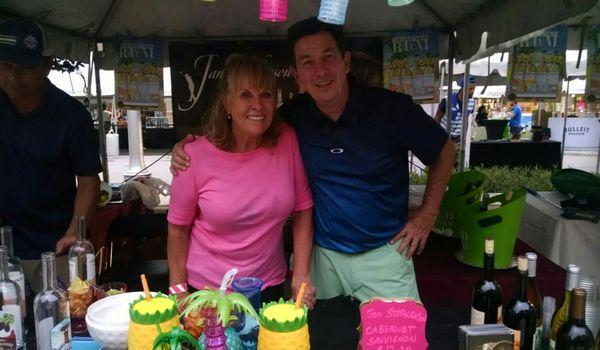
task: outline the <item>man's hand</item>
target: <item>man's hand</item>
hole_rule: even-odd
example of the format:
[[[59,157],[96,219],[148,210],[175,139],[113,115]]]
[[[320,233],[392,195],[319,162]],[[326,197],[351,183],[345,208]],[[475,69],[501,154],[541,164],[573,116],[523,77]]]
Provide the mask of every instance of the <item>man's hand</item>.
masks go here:
[[[410,259],[416,251],[419,256],[424,248],[429,234],[436,220],[436,214],[427,213],[420,209],[416,209],[418,210],[409,212],[407,223],[403,230],[394,237],[390,243],[394,244],[399,240],[404,237],[403,241],[397,250],[400,255],[407,249],[406,258]]]
[[[189,167],[190,163],[190,158],[186,152],[185,154],[184,148],[185,144],[194,141],[195,137],[194,135],[188,134],[185,138],[176,143],[173,148],[172,153],[170,171],[173,176],[177,176],[179,171],[185,171]]]
[[[295,273],[292,278],[291,286],[293,299],[296,300],[299,291],[303,282],[305,282],[306,286],[303,298],[303,301],[307,306],[310,310],[314,307],[316,300],[316,291],[308,274],[303,275]]]
[[[76,236],[75,232],[68,231],[56,244],[55,247],[55,252],[56,256],[59,256],[67,253],[70,246],[74,244],[77,240],[77,236]]]

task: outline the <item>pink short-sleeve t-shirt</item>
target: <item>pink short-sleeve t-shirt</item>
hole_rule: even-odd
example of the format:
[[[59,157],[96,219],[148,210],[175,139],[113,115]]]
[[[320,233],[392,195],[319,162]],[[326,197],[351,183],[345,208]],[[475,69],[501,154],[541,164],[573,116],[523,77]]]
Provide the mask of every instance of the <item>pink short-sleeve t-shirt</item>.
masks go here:
[[[286,271],[283,248],[282,231],[286,219],[292,212],[311,208],[313,203],[295,133],[288,125],[282,124],[280,137],[276,146],[269,148],[262,147],[246,153],[233,153],[224,151],[214,146],[204,137],[185,145],[185,151],[190,155],[191,163],[189,170],[180,173],[172,180],[168,220],[171,224],[184,226],[192,224],[188,255],[186,264],[188,283],[199,290],[205,287],[218,288],[224,274],[231,268],[238,268],[238,277],[260,277],[265,283],[263,288],[283,283]]]

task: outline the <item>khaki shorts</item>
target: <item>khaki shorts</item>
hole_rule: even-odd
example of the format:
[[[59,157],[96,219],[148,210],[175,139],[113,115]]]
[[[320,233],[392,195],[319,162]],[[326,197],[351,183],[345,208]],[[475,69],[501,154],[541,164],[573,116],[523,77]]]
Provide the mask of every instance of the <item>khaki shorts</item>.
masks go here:
[[[407,260],[395,250],[401,244],[401,240],[393,245],[388,243],[378,248],[366,252],[355,254],[342,253],[317,246],[313,246],[313,252],[311,262],[311,275],[317,294],[317,299],[330,299],[340,295],[350,296],[360,301],[364,301],[374,297],[400,298],[408,297],[420,300],[417,288],[415,274],[412,260]]]

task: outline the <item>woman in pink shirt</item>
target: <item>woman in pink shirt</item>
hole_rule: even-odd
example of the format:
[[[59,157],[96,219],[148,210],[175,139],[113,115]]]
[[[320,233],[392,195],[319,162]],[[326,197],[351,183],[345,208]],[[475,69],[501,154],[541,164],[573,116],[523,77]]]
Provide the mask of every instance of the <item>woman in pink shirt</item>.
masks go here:
[[[276,300],[283,295],[283,288],[287,267],[284,256],[282,230],[286,220],[291,214],[293,219],[294,259],[294,271],[292,279],[292,290],[296,295],[302,282],[307,282],[307,293],[304,300],[310,307],[314,302],[314,291],[309,275],[309,268],[312,243],[312,197],[293,128],[279,121],[276,114],[275,77],[265,61],[259,58],[232,54],[227,60],[220,83],[220,93],[204,126],[204,136],[186,145],[185,150],[195,162],[191,163],[189,169],[173,178],[169,211],[168,259],[170,274],[170,285],[188,284],[195,289],[218,288],[224,273],[234,267],[239,270],[238,277],[260,277],[264,282],[260,301]]]

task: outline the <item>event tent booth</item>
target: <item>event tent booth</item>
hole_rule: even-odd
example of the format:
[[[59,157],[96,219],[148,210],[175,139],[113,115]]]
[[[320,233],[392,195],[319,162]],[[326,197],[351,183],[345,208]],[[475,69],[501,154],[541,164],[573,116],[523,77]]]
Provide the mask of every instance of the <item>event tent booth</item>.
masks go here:
[[[90,51],[101,52],[93,57],[96,71],[101,68],[110,69],[113,64],[113,41],[122,38],[160,38],[168,42],[261,39],[282,38],[288,25],[302,18],[317,15],[320,0],[289,1],[287,22],[260,22],[258,3],[245,0],[219,0],[215,1],[185,0],[160,1],[130,0],[88,0],[59,2],[47,0],[5,0],[0,3],[0,18],[25,17],[35,20],[45,28],[48,41],[47,54],[86,62],[90,60]],[[435,29],[450,35],[440,42],[440,55],[469,62],[507,49],[547,28],[563,23],[574,25],[595,23],[599,17],[598,0],[455,0],[416,0],[407,6],[391,7],[383,0],[352,0],[348,6],[345,29],[348,34],[354,36],[383,34],[391,32],[424,28]],[[104,170],[104,181],[108,178],[103,126],[100,125]],[[101,98],[99,74],[96,74],[96,95]],[[163,65],[168,66],[168,54]],[[452,76],[452,65],[447,72]],[[467,64],[465,74],[470,72]]]

